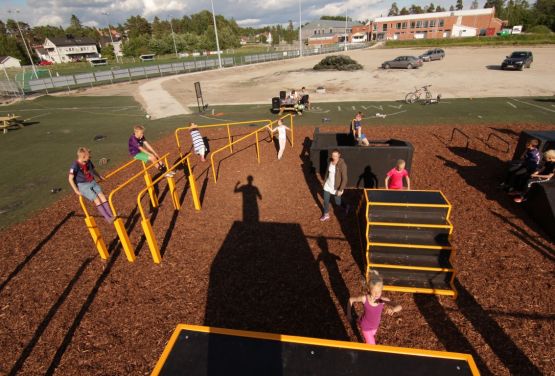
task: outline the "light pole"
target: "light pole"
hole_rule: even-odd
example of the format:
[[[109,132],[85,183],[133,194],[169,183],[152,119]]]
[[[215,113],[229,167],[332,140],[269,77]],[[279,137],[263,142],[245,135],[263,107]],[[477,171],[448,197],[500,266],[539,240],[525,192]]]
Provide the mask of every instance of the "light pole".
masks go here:
[[[108,18],[109,13],[105,12],[101,13],[104,15],[105,15],[108,21],[108,29],[112,46],[114,51],[114,55],[116,60],[116,63],[119,63],[118,57],[116,51],[115,52],[115,47],[111,31],[110,24]]]
[[[19,31],[26,50],[28,56],[30,60],[32,67],[34,73],[36,78],[38,79],[38,77],[35,65],[34,64],[32,57],[28,48],[23,34],[18,21],[16,18],[15,21],[17,25]],[[19,14],[19,10],[17,8],[14,13],[15,13]],[[10,10],[7,12],[11,14],[13,12]]]
[[[347,16],[347,12],[348,8],[346,3],[345,22],[345,27],[344,44],[344,51],[347,51],[347,20],[348,20]]]
[[[213,21],[215,33],[216,43],[218,59],[219,67],[221,70],[222,66],[220,51],[219,42],[217,27],[215,14],[213,0],[211,0],[211,4],[212,10]]]
[[[302,12],[301,14],[302,9],[301,4],[302,0],[299,0],[299,49],[301,58],[303,56],[302,39]]]
[[[169,21],[172,35],[174,50],[175,50],[176,58],[180,57],[178,55],[176,44],[175,36],[172,23],[172,22],[171,18]],[[166,19],[169,19],[169,16],[167,16]]]

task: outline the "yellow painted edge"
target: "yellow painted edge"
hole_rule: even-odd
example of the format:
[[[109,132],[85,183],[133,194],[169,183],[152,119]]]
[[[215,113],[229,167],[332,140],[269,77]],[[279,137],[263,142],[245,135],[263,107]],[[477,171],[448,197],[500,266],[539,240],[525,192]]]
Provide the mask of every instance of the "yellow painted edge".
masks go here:
[[[450,206],[446,204],[424,204],[402,203],[393,203],[381,202],[371,201],[373,202],[368,202],[368,205],[378,206],[382,206],[403,207],[418,207],[437,208],[449,208]]]
[[[427,288],[405,287],[394,286],[388,285],[384,285],[383,290],[386,291],[400,292],[413,293],[421,293],[438,295],[451,296],[455,297],[457,292],[450,290],[435,289]]]
[[[460,360],[468,362],[473,358],[469,354],[450,352],[409,348],[380,345],[371,345],[352,342],[322,339],[269,333],[228,329],[193,325],[183,324],[179,324],[172,335],[167,345],[152,374],[153,376],[158,375],[174,345],[181,331],[185,330],[206,333],[213,333],[223,335],[227,335],[250,338],[320,346],[348,349],[417,356],[445,359]],[[475,376],[479,376],[474,363],[474,369],[470,363],[469,366]]]
[[[396,247],[410,248],[425,249],[431,249],[438,250],[442,249],[449,250],[453,248],[450,246],[445,246],[423,245],[414,245],[410,244],[394,243],[386,243],[372,242],[368,242],[369,246],[375,246]]]
[[[454,272],[453,268],[430,267],[405,266],[403,265],[381,264],[370,263],[367,267],[374,267],[390,269],[409,270],[433,271],[444,272]]]
[[[404,227],[413,227],[434,228],[438,228],[451,229],[452,225],[448,224],[443,224],[439,225],[435,224],[428,224],[410,223],[388,222],[368,222],[369,225],[380,226]]]

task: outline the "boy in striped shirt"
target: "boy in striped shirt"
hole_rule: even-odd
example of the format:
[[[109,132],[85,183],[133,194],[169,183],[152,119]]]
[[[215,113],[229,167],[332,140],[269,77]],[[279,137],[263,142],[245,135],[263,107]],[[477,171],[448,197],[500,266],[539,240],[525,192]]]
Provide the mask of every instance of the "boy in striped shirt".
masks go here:
[[[194,150],[196,154],[200,155],[201,161],[205,162],[206,147],[204,143],[203,137],[198,129],[198,127],[195,123],[191,123],[190,127],[189,127],[193,145]]]

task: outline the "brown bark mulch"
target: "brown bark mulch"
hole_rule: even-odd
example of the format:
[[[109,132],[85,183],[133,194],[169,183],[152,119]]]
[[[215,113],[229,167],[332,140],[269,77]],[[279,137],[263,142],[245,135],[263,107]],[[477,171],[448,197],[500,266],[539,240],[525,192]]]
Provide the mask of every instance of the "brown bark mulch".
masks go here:
[[[101,261],[87,232],[77,198],[70,195],[26,221],[1,232],[0,249],[0,374],[119,375],[149,374],[178,322],[353,341],[361,340],[356,326],[345,319],[345,306],[349,296],[361,293],[360,245],[353,216],[332,215],[332,219],[323,225],[318,219],[321,214],[321,180],[309,171],[303,147],[304,137],[312,137],[313,127],[298,127],[295,147],[286,149],[284,160],[277,162],[273,143],[262,141],[260,165],[256,161],[254,145],[240,144],[233,155],[221,153],[218,183],[213,183],[208,163],[195,162],[194,170],[203,204],[202,212],[194,212],[189,191],[184,190],[182,211],[174,212],[164,183],[158,188],[162,205],[150,215],[164,257],[161,265],[154,265],[142,235],[135,203],[140,181],[116,197],[116,206],[127,222],[138,259],[130,264],[115,239],[115,230],[97,219],[112,254],[108,261]],[[461,137],[447,143],[452,127],[394,128],[369,128],[369,138],[396,138],[410,141],[415,147],[411,177],[415,189],[441,189],[453,205],[455,261],[459,298],[393,293],[385,294],[402,305],[404,310],[392,317],[384,316],[377,338],[378,344],[469,353],[473,355],[483,375],[518,375],[550,374],[555,368],[555,309],[553,289],[555,266],[555,247],[521,208],[496,187],[503,174],[504,162],[512,156],[520,129],[541,129],[539,125],[500,127],[467,126],[460,128],[472,137],[468,152]],[[483,141],[492,130],[511,143],[511,152],[503,153],[501,143],[490,149]],[[206,132],[213,150],[226,141],[224,129]],[[103,184],[106,193],[131,175],[131,171]],[[173,136],[156,144],[159,150],[175,151]],[[253,129],[249,127],[233,130],[241,134]],[[178,189],[186,187],[181,172]]]

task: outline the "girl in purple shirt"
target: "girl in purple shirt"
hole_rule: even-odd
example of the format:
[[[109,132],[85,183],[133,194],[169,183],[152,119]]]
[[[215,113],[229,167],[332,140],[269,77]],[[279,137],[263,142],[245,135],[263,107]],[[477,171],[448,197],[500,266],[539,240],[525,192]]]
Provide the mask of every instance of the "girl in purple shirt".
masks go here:
[[[383,286],[383,280],[377,271],[372,270],[370,274],[370,279],[365,286],[367,291],[365,295],[354,297],[350,297],[347,309],[347,316],[350,322],[352,320],[351,307],[354,303],[363,303],[364,308],[364,312],[359,322],[360,327],[367,344],[375,345],[375,335],[378,330],[385,304],[393,305],[393,308],[385,307],[385,312],[391,316],[395,313],[401,311],[402,307],[400,305],[396,305],[387,298],[382,296]]]

